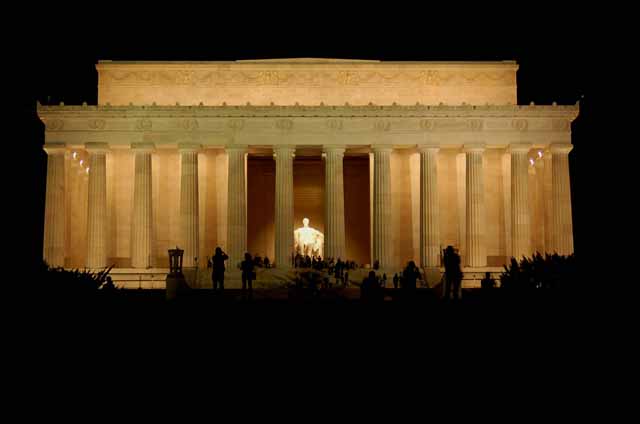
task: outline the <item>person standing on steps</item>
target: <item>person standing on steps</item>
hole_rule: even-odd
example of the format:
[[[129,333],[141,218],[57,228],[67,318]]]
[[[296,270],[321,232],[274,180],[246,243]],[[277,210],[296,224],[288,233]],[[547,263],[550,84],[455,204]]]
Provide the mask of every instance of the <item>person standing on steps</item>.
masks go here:
[[[228,259],[228,255],[222,251],[221,247],[216,247],[215,252],[211,259],[212,265],[212,288],[214,293],[219,289],[221,292],[224,291],[224,280],[225,266],[224,261]]]

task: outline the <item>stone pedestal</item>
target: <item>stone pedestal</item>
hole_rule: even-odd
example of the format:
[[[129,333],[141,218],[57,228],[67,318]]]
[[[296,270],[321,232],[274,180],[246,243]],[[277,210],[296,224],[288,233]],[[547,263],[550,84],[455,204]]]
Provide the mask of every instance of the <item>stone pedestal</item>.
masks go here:
[[[171,300],[175,299],[179,294],[189,290],[190,288],[186,281],[185,276],[181,273],[171,273],[167,275],[166,280],[166,299]]]

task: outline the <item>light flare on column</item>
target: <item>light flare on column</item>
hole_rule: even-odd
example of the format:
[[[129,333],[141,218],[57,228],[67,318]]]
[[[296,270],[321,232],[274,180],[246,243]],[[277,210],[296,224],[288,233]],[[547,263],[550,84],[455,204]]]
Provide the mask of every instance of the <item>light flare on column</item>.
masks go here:
[[[106,156],[110,147],[105,143],[87,143],[85,147],[89,154],[88,208],[87,229],[87,260],[86,264],[87,268],[103,268],[107,266],[107,249],[108,245],[107,234],[107,200]]]

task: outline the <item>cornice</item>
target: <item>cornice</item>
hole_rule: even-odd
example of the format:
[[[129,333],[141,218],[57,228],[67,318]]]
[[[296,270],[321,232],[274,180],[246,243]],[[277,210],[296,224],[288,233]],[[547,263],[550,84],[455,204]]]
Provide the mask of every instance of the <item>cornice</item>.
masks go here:
[[[455,105],[425,105],[417,104],[410,106],[405,105],[329,106],[289,106],[285,105],[259,106],[248,105],[240,106],[207,106],[203,105],[189,106],[130,105],[124,106],[101,105],[97,106],[48,106],[38,105],[37,110],[39,116],[44,119],[48,119],[47,130],[62,130],[65,126],[59,119],[70,118],[81,118],[87,120],[87,127],[91,129],[102,129],[106,125],[102,120],[108,118],[169,118],[173,117],[188,118],[217,118],[221,117],[246,118],[269,117],[325,117],[329,118],[340,117],[344,118],[359,117],[419,117],[424,118],[467,117],[555,118],[554,127],[560,130],[567,128],[567,124],[574,120],[579,112],[579,105]],[[512,125],[519,130],[527,130],[520,121],[515,121]],[[185,121],[184,125],[189,129],[195,129],[192,121]],[[244,123],[237,121],[233,124],[236,130],[241,129]],[[342,125],[333,122],[333,128],[337,129]],[[477,122],[472,127],[479,129]]]

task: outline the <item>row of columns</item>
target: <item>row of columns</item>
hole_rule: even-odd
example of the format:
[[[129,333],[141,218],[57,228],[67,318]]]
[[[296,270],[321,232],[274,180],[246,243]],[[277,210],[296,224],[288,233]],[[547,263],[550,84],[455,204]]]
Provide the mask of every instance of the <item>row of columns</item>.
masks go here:
[[[155,146],[147,143],[132,145],[135,156],[135,164],[131,259],[133,268],[149,268],[152,264],[152,182],[151,157]],[[87,268],[101,268],[107,266],[106,199],[106,143],[88,143],[89,165],[87,240]],[[437,267],[440,262],[439,205],[438,200],[437,157],[439,149],[438,145],[424,145],[419,147],[420,157],[420,262],[423,267]],[[44,257],[52,266],[64,266],[65,222],[64,159],[65,145],[52,143],[45,147],[48,157],[44,245]],[[484,144],[465,145],[466,167],[466,266],[486,267],[483,165]],[[392,146],[373,146],[373,258],[383,269],[392,266],[390,158]],[[346,259],[344,207],[343,147],[328,146],[324,148],[325,168],[325,215],[326,219],[325,256]],[[296,149],[292,146],[279,146],[274,149],[276,163],[275,258],[277,267],[289,267],[293,250],[293,158]],[[228,147],[228,256],[233,267],[242,260],[247,244],[246,182],[246,146]],[[181,246],[184,250],[184,267],[195,266],[198,255],[198,205],[198,152],[201,146],[193,144],[180,144],[181,165],[180,198]],[[530,208],[528,190],[528,153],[531,148],[527,143],[509,146],[511,157],[511,200],[512,256],[531,255]],[[568,158],[571,145],[551,145],[552,164],[553,232],[553,249],[562,255],[572,253],[573,247]]]

